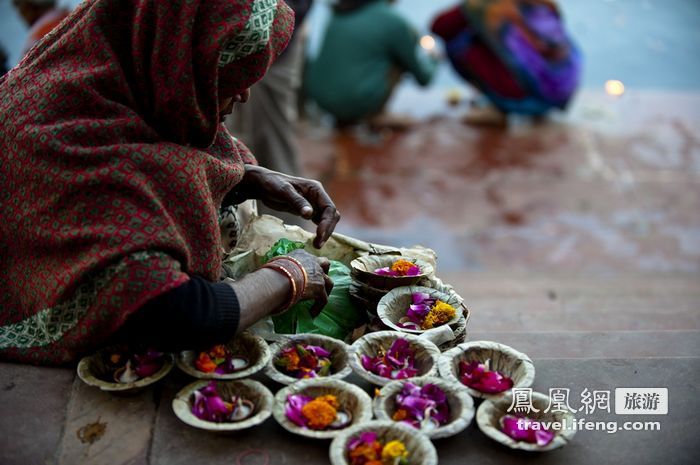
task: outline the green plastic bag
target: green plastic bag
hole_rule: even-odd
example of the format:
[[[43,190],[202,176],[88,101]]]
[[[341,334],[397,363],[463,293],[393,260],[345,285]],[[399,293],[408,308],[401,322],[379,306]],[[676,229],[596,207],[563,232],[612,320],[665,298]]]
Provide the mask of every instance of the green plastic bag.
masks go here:
[[[272,317],[276,333],[283,334],[310,333],[320,334],[343,340],[357,327],[363,323],[365,318],[364,314],[357,310],[350,299],[349,289],[351,284],[350,269],[342,263],[331,259],[329,273],[334,285],[327,304],[316,318],[312,318],[309,309],[313,306],[313,301],[301,301],[282,314]],[[266,260],[304,247],[303,243],[280,239],[265,256]]]
[[[288,254],[294,250],[306,248],[304,242],[297,242],[284,238],[277,241],[271,248],[263,257],[263,260],[265,263],[277,256],[284,255]]]

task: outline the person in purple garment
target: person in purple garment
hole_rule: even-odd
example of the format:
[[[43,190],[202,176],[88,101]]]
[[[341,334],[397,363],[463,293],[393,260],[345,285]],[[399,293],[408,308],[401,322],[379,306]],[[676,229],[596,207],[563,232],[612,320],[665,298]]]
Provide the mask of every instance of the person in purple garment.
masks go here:
[[[560,12],[554,0],[467,0],[440,15],[432,23],[432,31],[444,40],[447,54],[455,70],[486,97],[491,105],[482,115],[486,116],[490,112],[502,119],[509,113],[541,116],[555,108],[565,109],[579,83],[582,59],[579,51],[565,30]],[[477,122],[480,116],[476,115],[471,122]]]

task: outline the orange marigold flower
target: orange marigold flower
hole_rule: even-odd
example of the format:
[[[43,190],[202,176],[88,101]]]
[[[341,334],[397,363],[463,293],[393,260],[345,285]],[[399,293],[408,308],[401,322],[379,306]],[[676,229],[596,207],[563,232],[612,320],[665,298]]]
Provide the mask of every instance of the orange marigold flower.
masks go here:
[[[425,318],[421,326],[422,329],[430,329],[436,326],[439,326],[446,323],[456,316],[455,308],[449,304],[439,300],[437,300]]]
[[[299,368],[300,358],[296,350],[292,350],[285,354],[287,362],[286,369],[290,371],[298,370]]]
[[[405,276],[411,268],[415,267],[416,265],[408,260],[400,259],[395,262],[391,265],[391,270],[395,272],[401,276]]]
[[[324,396],[320,396],[315,399],[316,400],[328,403],[330,405],[335,409],[337,410],[339,407],[339,403],[335,395],[324,395]]]
[[[217,368],[217,365],[214,363],[206,352],[200,352],[199,356],[195,363],[197,370],[207,373],[212,372]]]
[[[211,349],[209,353],[210,357],[215,358],[225,358],[226,356],[227,349],[225,345],[216,345]]]
[[[398,409],[391,418],[396,421],[401,421],[407,418],[408,412],[404,409]]]
[[[302,407],[301,412],[304,417],[308,420],[308,427],[312,429],[323,429],[329,426],[336,419],[337,409],[324,400],[314,399]]]
[[[380,459],[382,450],[382,445],[377,441],[373,442],[368,444],[359,444],[353,449],[349,451],[349,457],[352,464],[360,464],[364,463],[366,465],[377,463],[382,464]]]

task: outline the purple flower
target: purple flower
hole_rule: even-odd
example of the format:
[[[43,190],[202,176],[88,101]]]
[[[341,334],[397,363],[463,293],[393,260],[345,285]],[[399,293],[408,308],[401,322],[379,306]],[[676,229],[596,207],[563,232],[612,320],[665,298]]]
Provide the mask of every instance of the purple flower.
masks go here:
[[[387,351],[386,356],[387,361],[393,363],[396,368],[404,368],[410,365],[413,365],[413,352],[411,351],[409,342],[403,338],[397,338],[392,344]]]
[[[216,384],[214,381],[210,381],[207,385],[199,390],[204,396],[210,397],[216,395],[217,395],[216,388]]]
[[[506,415],[501,419],[502,431],[514,440],[535,444],[539,446],[544,446],[550,443],[555,436],[554,432],[547,429],[540,422],[524,417],[518,417],[511,415]]]
[[[133,357],[135,362],[134,367],[134,373],[141,378],[150,376],[156,373],[163,365],[163,352],[156,351],[151,348],[142,354],[134,354]]]
[[[232,412],[232,405],[223,401],[216,391],[216,386],[215,382],[210,382],[204,387],[194,392],[194,400],[192,408],[192,413],[198,418],[206,421],[217,422],[221,422],[229,420]]]
[[[382,276],[387,276],[394,277],[398,276],[398,274],[390,269],[390,267],[383,267],[385,268],[380,268],[375,270],[374,273],[375,273]]]
[[[310,345],[303,347],[308,351],[312,352],[316,357],[323,357],[327,358],[331,355],[330,351],[327,350],[322,347],[318,346]]]
[[[152,362],[146,363],[138,363],[134,370],[137,375],[141,378],[151,376],[157,372],[162,367],[162,363]]]
[[[413,419],[419,420],[423,420],[428,412],[435,408],[435,401],[425,397],[419,396],[407,396],[400,399],[397,396],[397,405],[399,405],[407,411]]]
[[[361,361],[363,368],[379,376],[391,379],[405,379],[415,376],[419,372],[415,367],[415,357],[408,341],[402,338],[397,338],[384,355],[373,357],[366,355],[361,355]]]
[[[418,276],[421,272],[420,267],[414,263],[404,259],[399,259],[389,267],[386,267],[375,269],[373,273],[383,276],[395,277],[410,276]]]
[[[352,450],[356,448],[359,444],[371,444],[377,440],[377,433],[373,432],[364,432],[359,435],[354,437],[349,441],[348,446],[348,450]]]
[[[404,384],[401,392],[396,395],[395,399],[397,410],[394,419],[403,421],[417,428],[430,424],[444,425],[449,421],[449,408],[446,395],[443,390],[433,384],[427,384],[421,388],[408,382]],[[397,412],[401,412],[400,416]]]
[[[412,293],[412,303],[415,304],[422,304],[431,299],[429,294],[421,292],[416,292]]]
[[[469,387],[484,393],[498,393],[503,392],[513,387],[513,381],[499,372],[494,370],[492,371],[488,370],[487,364],[480,363],[479,361],[473,361],[470,363],[460,362],[459,367],[459,378],[462,383]]]
[[[411,294],[412,303],[408,308],[405,316],[400,320],[399,324],[403,327],[411,329],[422,329],[422,326],[427,316],[430,312],[432,308],[436,303],[436,299],[432,298],[429,294],[421,292],[415,292]]]
[[[197,418],[204,419],[206,418],[206,397],[198,390],[194,392],[194,400],[192,410],[192,412]]]
[[[416,276],[420,274],[420,267],[416,265],[413,265],[415,266],[409,268],[406,273],[406,276]]]
[[[287,418],[298,426],[305,427],[307,422],[302,413],[302,407],[312,400],[312,398],[304,395],[297,394],[287,396],[287,402],[285,406],[285,414]]]

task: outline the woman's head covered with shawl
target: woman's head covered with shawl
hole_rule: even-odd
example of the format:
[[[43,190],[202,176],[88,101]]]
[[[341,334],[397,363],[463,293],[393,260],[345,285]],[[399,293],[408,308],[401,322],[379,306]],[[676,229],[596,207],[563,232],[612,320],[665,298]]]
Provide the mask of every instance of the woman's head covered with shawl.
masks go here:
[[[230,96],[249,87],[263,76],[270,65],[285,48],[293,32],[294,16],[290,8],[281,0],[87,0],[46,40],[33,50],[26,59],[34,67],[56,66],[68,72],[87,67],[96,72],[93,81],[102,95],[124,104],[135,111],[164,138],[173,142],[205,147],[212,143],[219,123],[217,108],[220,94]],[[47,52],[61,48],[65,58]]]

